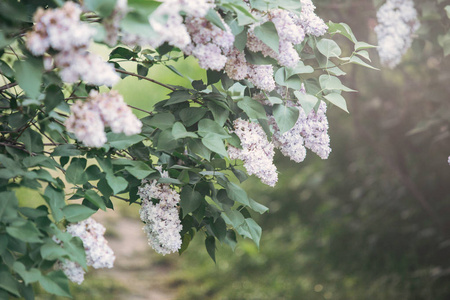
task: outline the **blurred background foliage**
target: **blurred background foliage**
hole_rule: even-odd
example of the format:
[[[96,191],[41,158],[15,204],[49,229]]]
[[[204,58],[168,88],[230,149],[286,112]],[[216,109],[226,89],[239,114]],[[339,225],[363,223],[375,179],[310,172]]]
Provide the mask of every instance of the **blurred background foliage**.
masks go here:
[[[302,164],[295,164],[280,155],[276,164],[281,172],[279,182],[273,190],[251,180],[246,185],[250,195],[270,208],[270,212],[260,217],[258,223],[262,225],[263,233],[260,251],[251,243],[242,242],[234,253],[225,247],[220,247],[215,266],[203,249],[190,248],[180,260],[173,281],[177,284],[179,299],[434,299],[450,299],[450,167],[447,161],[450,151],[450,56],[446,57],[438,41],[450,28],[449,20],[443,8],[450,3],[443,1],[414,1],[422,25],[412,46],[399,66],[392,70],[380,66],[375,49],[371,52],[377,71],[352,66],[345,70],[349,75],[344,83],[359,92],[346,95],[351,115],[346,115],[332,106],[328,112],[332,152],[328,161],[322,161],[311,152]],[[325,20],[348,23],[358,39],[377,44],[373,28],[376,24],[376,10],[384,1],[324,1],[315,1],[320,16]],[[198,240],[197,248],[204,248]]]
[[[328,161],[322,161],[311,152],[303,164],[296,164],[279,155],[276,163],[281,173],[279,182],[275,188],[267,188],[252,177],[244,184],[250,196],[270,208],[270,212],[256,218],[263,229],[260,251],[251,241],[241,240],[234,254],[226,245],[218,245],[217,264],[213,263],[206,252],[201,238],[196,237],[189,249],[180,258],[175,255],[162,259],[173,268],[167,284],[178,294],[177,299],[380,299],[450,299],[450,167],[447,161],[450,151],[450,56],[446,57],[438,41],[450,28],[444,8],[450,2],[430,1],[415,1],[422,25],[410,51],[405,55],[401,64],[393,70],[381,67],[374,49],[371,54],[379,71],[350,66],[345,70],[349,75],[343,83],[359,92],[345,95],[349,105],[350,116],[334,107],[329,107],[328,115],[330,126],[332,152]],[[315,2],[320,17],[335,22],[345,22],[351,26],[358,40],[377,44],[373,28],[376,24],[376,9],[384,2],[376,0],[341,1],[319,0]],[[130,104],[149,110],[156,101],[164,99],[166,92],[154,85],[123,81],[127,88],[116,86]],[[118,290],[100,280],[89,287],[73,289],[76,299],[99,292],[103,297]],[[180,61],[176,68],[195,79],[204,79],[205,74],[198,70],[193,61]],[[178,77],[165,68],[151,68],[150,77],[176,78],[174,84],[189,85],[189,78]]]

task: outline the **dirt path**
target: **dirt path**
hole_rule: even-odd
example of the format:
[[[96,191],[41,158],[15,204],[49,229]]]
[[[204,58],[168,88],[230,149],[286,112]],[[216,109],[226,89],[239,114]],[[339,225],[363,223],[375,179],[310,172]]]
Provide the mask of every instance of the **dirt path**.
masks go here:
[[[145,299],[154,300],[170,300],[175,299],[175,291],[168,286],[168,276],[171,270],[170,263],[155,253],[153,249],[148,245],[146,236],[142,229],[142,224],[139,219],[122,216],[120,212],[114,211],[109,211],[106,213],[99,211],[94,215],[94,219],[100,222],[107,228],[106,237],[116,256],[115,264],[113,269],[96,270],[97,274],[104,278],[110,278],[123,284],[129,290],[119,295],[118,294],[116,299],[133,300],[141,300]]]

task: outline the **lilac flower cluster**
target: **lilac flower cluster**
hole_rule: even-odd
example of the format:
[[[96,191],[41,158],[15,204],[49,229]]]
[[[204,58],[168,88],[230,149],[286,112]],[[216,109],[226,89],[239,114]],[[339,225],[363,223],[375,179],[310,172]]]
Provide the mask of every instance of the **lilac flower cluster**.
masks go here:
[[[186,54],[195,56],[199,61],[200,67],[219,71],[223,69],[227,60],[226,56],[232,47],[234,42],[234,37],[228,25],[222,22],[226,30],[223,30],[213,24],[204,18],[196,17],[188,17],[186,20],[186,28],[191,37],[191,43],[184,48],[183,50]]]
[[[247,36],[247,47],[250,51],[257,52],[261,51],[264,56],[269,56],[277,60],[279,64],[283,66],[294,67],[296,66],[300,59],[298,54],[294,47],[295,44],[299,44],[304,40],[305,34],[303,28],[295,23],[296,15],[292,14],[285,10],[279,9],[269,10],[266,20],[273,22],[277,31],[279,38],[279,47],[278,52],[275,51],[256,37],[254,30],[257,24],[250,27]]]
[[[67,227],[66,231],[75,237],[78,237],[82,240],[86,255],[87,265],[96,269],[103,268],[112,268],[115,260],[114,254],[112,250],[108,245],[108,243],[104,237],[105,227],[91,218],[85,220],[68,226]],[[62,269],[63,271],[70,280],[79,284],[83,282],[85,273],[80,265],[69,260],[65,260],[64,262],[58,262],[56,267]]]
[[[237,148],[229,145],[227,151],[230,159],[239,159],[244,162],[244,166],[249,175],[255,174],[264,183],[272,187],[276,184],[278,177],[276,166],[273,164],[274,150],[274,145],[267,140],[267,137],[263,129],[260,124],[247,121],[240,119],[238,119],[233,122],[234,128],[234,133],[240,138],[242,149]]]
[[[182,242],[180,232],[182,228],[181,222],[179,218],[177,206],[180,200],[180,195],[167,184],[159,184],[156,179],[149,182],[144,181],[144,184],[139,189],[138,194],[142,200],[142,205],[140,211],[140,218],[145,224],[143,228],[148,237],[149,245],[157,252],[164,255],[176,252],[181,248]],[[167,172],[163,172],[159,169],[162,177],[168,178]],[[154,204],[153,199],[159,200]]]
[[[106,63],[98,56],[87,51],[95,31],[87,24],[80,21],[81,9],[78,5],[68,0],[61,8],[45,10],[41,8],[37,10],[33,18],[34,23],[33,30],[27,33],[27,39],[26,43],[29,50],[36,56],[42,55],[51,48],[59,52],[54,57],[54,65],[62,70],[60,74],[64,81],[72,83],[80,79],[94,85],[103,85],[111,86],[115,84],[120,78],[115,71],[112,65]]]
[[[318,37],[324,35],[327,31],[328,28],[324,21],[314,13],[316,7],[314,5],[311,0],[300,0],[302,5],[301,9],[301,13],[299,17],[294,19],[296,24],[302,26],[306,34],[316,36]]]
[[[420,26],[420,24],[417,18],[417,11],[415,10],[413,1],[409,0],[387,0],[385,4],[381,6],[377,13],[378,24],[374,29],[377,35],[379,44],[378,51],[380,57],[381,63],[388,66],[389,68],[393,68],[400,63],[402,57],[410,47],[412,42],[412,37],[415,32]]]
[[[107,140],[104,130],[105,126],[109,126],[114,133],[124,133],[127,135],[137,134],[141,132],[142,123],[131,111],[124,101],[122,96],[116,91],[112,91],[100,94],[93,89],[90,93],[87,101],[83,102],[79,100],[74,103],[71,108],[71,114],[65,123],[67,130],[74,133],[77,139],[83,142],[86,146],[93,147],[101,147]]]
[[[228,55],[228,58],[224,69],[228,76],[232,79],[237,80],[248,79],[252,83],[259,89],[267,91],[271,91],[275,89],[275,83],[273,75],[273,65],[253,65],[247,62],[244,54],[237,49],[233,48]]]

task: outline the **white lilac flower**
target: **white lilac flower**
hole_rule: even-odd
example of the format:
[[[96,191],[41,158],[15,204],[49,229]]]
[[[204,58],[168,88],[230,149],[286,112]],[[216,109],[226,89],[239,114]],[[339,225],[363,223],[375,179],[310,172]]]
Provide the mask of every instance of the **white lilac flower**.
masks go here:
[[[114,133],[120,133],[122,132],[129,136],[130,135],[141,133],[142,124],[140,120],[133,114],[131,110],[124,101],[122,96],[117,91],[113,90],[107,93],[100,94],[96,91],[92,90],[89,96],[93,101],[93,105],[95,105],[100,115],[105,126],[109,126]]]
[[[314,13],[315,7],[311,0],[300,0],[301,4],[302,4],[301,9],[301,13],[299,17],[295,19],[296,24],[301,25],[303,28],[305,33],[309,35],[317,36],[318,37],[324,35],[327,31],[328,28],[324,21]]]
[[[228,76],[232,79],[237,80],[241,80],[246,78],[248,73],[248,71],[247,73],[248,68],[244,53],[235,48],[233,48],[229,53],[227,56],[227,61],[224,69]]]
[[[56,264],[56,269],[58,269],[62,270],[69,280],[80,285],[84,280],[84,276],[85,272],[81,266],[78,264],[67,259],[63,262],[59,261]]]
[[[68,1],[61,8],[55,9],[45,9],[39,8],[36,12],[33,18],[34,22],[33,30],[27,33],[27,48],[35,55],[42,55],[51,48],[59,52],[54,57],[54,65],[60,69],[60,75],[63,80],[69,83],[72,83],[80,79],[90,84],[111,86],[118,82],[120,78],[115,71],[112,65],[108,64],[102,60],[100,56],[90,53],[86,51],[92,40],[95,30],[86,23],[80,21],[81,9],[78,4]]]
[[[275,89],[275,83],[273,75],[273,65],[254,65],[248,64],[248,70],[247,68],[248,76],[248,80],[252,83],[258,88],[269,92]]]
[[[288,11],[280,9],[269,10],[268,16],[263,21],[273,21],[279,37],[279,44],[278,53],[263,42],[255,35],[254,30],[257,24],[251,26],[247,34],[247,48],[251,51],[256,52],[260,52],[265,56],[269,56],[277,60],[280,65],[285,66],[292,67],[296,66],[300,59],[299,55],[292,45],[299,44],[303,41],[305,34],[303,28],[295,23],[295,15],[288,12]]]
[[[62,51],[69,51],[75,48],[79,49],[82,48],[86,49],[89,45],[92,38],[96,31],[87,24],[80,21],[81,9],[78,4],[68,1],[60,9],[45,9],[39,8],[36,12],[33,18],[34,23],[33,30],[27,33],[27,46],[34,55],[41,55],[51,47],[55,50]]]
[[[322,100],[316,113],[313,109],[310,113],[309,113],[304,123],[302,134],[304,138],[305,142],[305,147],[309,149],[315,153],[323,159],[327,159],[331,151],[330,144],[330,138],[328,134],[328,121],[326,115],[326,110],[327,108],[325,103]]]
[[[80,222],[68,225],[66,231],[75,237],[79,237],[82,241],[85,249],[87,265],[96,269],[103,268],[112,268],[115,258],[113,251],[108,245],[108,243],[104,237],[105,227],[91,218],[89,218]]]
[[[234,128],[234,133],[240,138],[242,149],[237,148],[229,145],[227,151],[230,159],[239,159],[243,161],[245,169],[249,175],[256,175],[264,183],[270,186],[275,186],[278,179],[278,176],[276,167],[273,163],[274,151],[274,145],[267,140],[267,137],[263,129],[260,124],[247,121],[240,119],[238,119],[233,122]]]
[[[131,135],[140,133],[142,125],[140,121],[131,111],[124,101],[122,96],[116,91],[112,91],[100,94],[93,90],[85,103],[79,100],[74,103],[71,108],[71,114],[65,123],[67,130],[74,133],[77,139],[89,147],[101,147],[107,141],[104,129],[108,125],[114,133],[118,133],[122,132],[127,135]]]
[[[103,85],[112,86],[117,83],[120,79],[119,75],[115,71],[113,65],[105,62],[102,59],[99,55],[85,51],[65,51],[57,53],[54,58],[55,66],[61,68],[60,75],[65,82],[73,83],[80,79],[92,85]]]
[[[417,12],[414,8],[414,3],[410,0],[388,0],[385,4],[381,6],[377,13],[378,24],[374,29],[377,35],[379,44],[378,50],[380,57],[381,63],[388,66],[389,68],[393,68],[400,63],[402,57],[410,47],[412,42],[412,36],[420,26],[420,24],[417,18]]]
[[[107,140],[106,135],[104,131],[104,125],[101,119],[100,115],[93,105],[89,102],[83,102],[78,99],[71,107],[71,113],[65,124],[67,131],[74,133],[77,139],[85,145],[89,147],[101,147],[105,144]]]
[[[222,22],[226,30],[223,30],[213,24],[204,18],[194,17],[188,17],[186,20],[186,27],[191,39],[191,43],[183,49],[186,54],[195,56],[199,60],[199,64],[202,68],[216,70],[218,71],[223,69],[227,61],[227,57],[226,54],[230,52],[234,42],[234,37],[228,25]]]
[[[144,181],[142,186],[139,187],[138,194],[142,200],[142,205],[140,209],[140,218],[145,223],[143,230],[147,235],[149,245],[157,252],[164,255],[176,252],[181,248],[182,241],[180,233],[182,229],[181,221],[180,221],[177,208],[180,198],[179,194],[167,184],[159,184],[156,179],[149,182]],[[168,177],[167,172],[162,172],[162,177]],[[154,199],[158,203],[153,203]]]

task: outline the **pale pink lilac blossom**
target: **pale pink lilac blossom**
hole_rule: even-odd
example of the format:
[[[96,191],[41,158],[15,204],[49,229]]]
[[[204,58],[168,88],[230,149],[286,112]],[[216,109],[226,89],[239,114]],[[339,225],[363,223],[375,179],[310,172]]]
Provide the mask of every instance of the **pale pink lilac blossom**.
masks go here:
[[[239,119],[238,119],[233,122],[234,130],[233,132],[240,138],[242,149],[237,148],[229,145],[227,151],[230,159],[239,159],[243,161],[245,169],[249,175],[256,175],[263,183],[273,187],[276,183],[278,179],[278,175],[276,167],[273,163],[274,151],[274,145],[267,140],[267,137],[263,129],[260,124]]]
[[[161,184],[154,180],[149,181],[143,181],[143,185],[139,187],[138,194],[142,200],[142,205],[140,209],[140,218],[145,223],[143,230],[147,235],[149,245],[157,252],[164,255],[176,252],[181,248],[182,242],[180,232],[182,228],[181,222],[178,213],[178,206],[180,199],[180,195],[167,184]],[[159,168],[162,178],[168,178],[168,172],[163,172]],[[153,199],[159,201],[154,204]]]
[[[86,262],[88,266],[91,266],[96,269],[103,268],[112,268],[115,260],[115,256],[107,241],[104,237],[105,227],[91,218],[87,219],[67,226],[66,231],[74,237],[77,237],[81,239],[86,255]],[[61,269],[70,280],[78,284],[83,283],[85,272],[79,264],[66,259],[64,262],[59,261],[56,265],[56,269]],[[62,242],[56,240],[57,244]]]
[[[107,140],[104,130],[108,125],[114,133],[124,133],[127,135],[137,134],[141,132],[142,124],[140,120],[134,115],[124,101],[122,96],[116,91],[112,91],[100,94],[96,91],[92,90],[89,95],[87,101],[83,102],[79,100],[74,103],[71,108],[71,114],[65,123],[67,130],[74,133],[77,139],[87,146],[92,147],[102,147]]]
[[[78,4],[68,1],[61,8],[55,9],[45,9],[39,8],[33,17],[34,24],[33,30],[27,33],[27,38],[26,43],[28,48],[34,55],[38,56],[42,55],[51,48],[59,52],[54,57],[54,64],[47,64],[47,68],[54,66],[60,68],[60,75],[64,81],[72,83],[80,79],[90,84],[111,86],[118,82],[120,78],[115,71],[113,67],[102,60],[100,56],[88,52],[87,50],[96,31],[86,23],[80,21],[81,9]]]
[[[387,0],[385,4],[380,7],[377,13],[378,24],[374,29],[377,35],[379,44],[378,51],[380,57],[381,63],[391,68],[393,68],[400,63],[402,57],[411,46],[413,35],[420,26],[420,24],[417,18],[417,11],[415,10],[413,1],[409,0]]]

